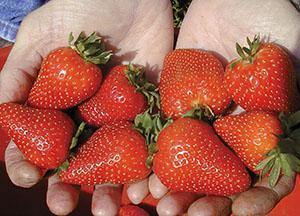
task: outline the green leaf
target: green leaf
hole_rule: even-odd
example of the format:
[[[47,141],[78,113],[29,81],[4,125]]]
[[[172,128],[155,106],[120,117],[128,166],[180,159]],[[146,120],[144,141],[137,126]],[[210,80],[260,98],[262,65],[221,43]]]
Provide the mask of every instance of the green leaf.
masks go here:
[[[76,147],[78,143],[78,139],[84,130],[84,129],[86,125],[85,121],[84,123],[83,121],[79,126],[74,137],[72,138],[72,142],[69,148],[71,150],[72,150]]]
[[[98,65],[102,64],[106,64],[108,62],[112,55],[112,51],[111,50],[107,51],[105,51],[105,47],[101,40],[101,37],[98,37],[94,31],[91,35],[90,34],[87,38],[84,33],[85,32],[81,32],[78,37],[72,45],[72,41],[75,39],[74,38],[72,34],[69,35],[69,46],[79,54],[85,61]]]
[[[277,183],[281,172],[281,166],[280,159],[278,156],[275,160],[275,162],[270,173],[269,179],[269,183],[270,187],[274,187]]]
[[[284,175],[289,177],[291,176],[293,171],[292,168],[289,163],[288,158],[288,154],[278,154],[280,155],[280,159],[281,165]]]
[[[195,109],[192,109],[190,110],[181,116],[184,118],[188,118],[187,117],[193,118],[194,117]]]
[[[285,135],[288,136],[290,133],[290,126],[289,121],[286,115],[282,112],[278,115],[278,117],[280,121],[282,130],[283,130]]]
[[[271,161],[275,159],[277,155],[276,154],[272,154],[274,155],[269,156],[260,162],[255,168],[255,170],[263,170],[266,165]]]
[[[251,55],[251,50],[249,48],[243,47],[243,50],[246,54]]]
[[[237,64],[241,61],[240,60],[236,60],[232,62],[229,66],[231,70],[234,69],[234,68],[236,65]]]
[[[260,178],[264,177],[267,173],[269,173],[271,169],[274,165],[275,161],[275,158],[274,158],[268,162],[264,167],[260,173]]]
[[[291,132],[290,136],[291,138],[296,140],[300,140],[300,128],[298,129],[296,129]]]
[[[71,43],[74,39],[73,33],[71,32],[70,32],[68,40],[68,43],[71,44]]]
[[[246,57],[242,48],[237,42],[236,44],[236,49],[238,54],[242,59],[246,59]]]
[[[298,111],[294,113],[289,116],[288,119],[289,127],[293,127],[299,124],[300,122],[300,111]]]
[[[297,157],[292,154],[287,154],[287,156],[286,157],[289,164],[293,171],[298,172],[299,174],[300,170],[300,161]]]
[[[247,42],[247,43],[250,49],[252,48],[252,43],[249,38],[249,37],[246,38]]]
[[[293,146],[295,142],[295,141],[289,138],[284,138],[286,139],[280,139],[277,145],[278,145],[279,148],[281,153],[292,153],[293,151]]]
[[[147,100],[148,106],[148,108],[151,114],[154,111],[155,107],[160,108],[160,99],[158,87],[152,83],[148,82],[145,77],[144,74],[144,68],[135,66],[134,65],[130,63],[128,66],[128,70],[126,72],[126,76],[131,84],[135,86],[137,91],[143,94]]]

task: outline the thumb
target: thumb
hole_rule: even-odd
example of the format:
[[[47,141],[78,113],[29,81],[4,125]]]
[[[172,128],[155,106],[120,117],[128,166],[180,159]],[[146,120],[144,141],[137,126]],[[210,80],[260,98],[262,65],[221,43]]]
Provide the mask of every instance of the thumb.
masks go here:
[[[11,102],[18,102],[22,103],[26,101],[30,90],[32,86],[37,75],[37,72],[40,66],[42,59],[41,55],[35,50],[31,47],[29,43],[18,42],[18,39],[16,43],[13,47],[0,75],[0,103]]]

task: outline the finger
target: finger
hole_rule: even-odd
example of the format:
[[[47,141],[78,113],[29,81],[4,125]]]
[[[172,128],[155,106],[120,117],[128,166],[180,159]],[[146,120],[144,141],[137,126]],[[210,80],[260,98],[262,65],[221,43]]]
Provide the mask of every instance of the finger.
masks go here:
[[[168,188],[164,185],[161,182],[158,177],[154,174],[152,174],[149,178],[149,190],[152,195],[155,199],[159,199],[163,197],[168,191]]]
[[[256,186],[252,188],[247,191],[240,194],[234,201],[232,207],[232,211],[234,215],[240,215],[238,216],[249,215],[265,215],[273,209],[276,204],[279,200],[279,198],[276,192],[268,188]]]
[[[98,216],[110,216],[117,215],[119,210],[121,200],[122,186],[118,185],[105,184],[103,185],[97,185],[93,194],[92,203],[92,211],[93,215]]]
[[[226,197],[210,196],[206,196],[206,197],[201,198],[196,201],[189,207],[188,211],[188,215],[191,216],[212,216],[210,215],[219,216],[223,216],[230,215],[231,211],[232,200]]]
[[[266,177],[256,183],[256,186],[259,186],[268,188],[276,192],[279,198],[280,199],[281,199],[290,193],[291,193],[295,185],[296,174],[294,172],[290,177],[286,176],[282,176],[279,180],[277,184],[273,187],[270,186],[268,182],[268,178]]]
[[[183,192],[170,192],[170,193],[163,197],[159,202],[157,206],[157,211],[160,216],[171,216],[184,214],[187,210],[191,203],[193,203],[198,197],[197,195],[193,193]]]
[[[23,155],[13,141],[11,141],[8,146],[5,152],[5,159],[6,169],[9,177],[14,184],[18,186],[28,188],[34,185],[39,182],[43,175],[43,174],[42,170],[25,159]]]
[[[58,176],[54,175],[54,176],[50,177],[48,181],[47,199],[46,200],[48,206],[51,212],[56,215],[67,215],[73,211],[77,205],[79,197],[79,190],[78,190],[71,185],[61,182]]]
[[[141,203],[143,199],[147,196],[149,192],[148,185],[148,179],[146,179],[132,184],[130,185],[129,186],[127,190],[128,197],[131,201],[133,204],[137,204]]]
[[[26,101],[28,95],[37,74],[37,71],[41,62],[41,57],[37,53],[27,49],[31,49],[33,48],[20,48],[17,42],[14,46],[0,75],[0,103],[11,102],[22,102]]]
[[[22,102],[26,101],[28,95],[33,83],[35,79],[42,60],[42,56],[36,51],[41,45],[31,41],[33,40],[28,40],[28,34],[31,30],[30,29],[30,16],[23,21],[18,33],[16,42],[13,47],[7,60],[0,75],[0,103],[11,102]],[[30,46],[30,43],[34,44],[36,46]],[[42,50],[46,48],[41,48]]]

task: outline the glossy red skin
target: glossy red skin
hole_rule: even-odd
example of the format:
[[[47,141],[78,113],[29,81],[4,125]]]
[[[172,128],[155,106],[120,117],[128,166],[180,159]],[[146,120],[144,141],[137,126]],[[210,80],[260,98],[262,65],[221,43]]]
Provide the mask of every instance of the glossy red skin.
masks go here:
[[[284,111],[297,111],[300,107],[300,97],[297,89],[296,76],[294,68],[289,56],[284,50],[277,45],[272,43],[267,43],[262,45],[254,58],[253,63],[251,64],[241,61],[235,64],[233,68],[229,64],[226,68],[225,75],[225,84],[229,93],[233,100],[247,111],[254,110],[258,110],[275,111],[279,112]]]
[[[136,87],[131,84],[127,78],[125,72],[127,70],[128,66],[123,65],[112,68],[96,95],[86,102],[79,106],[79,113],[83,120],[89,124],[95,126],[100,126],[107,123],[130,120],[134,120],[137,114],[139,114],[145,111],[147,106],[147,101],[143,94],[136,91]]]
[[[0,48],[0,71],[1,71],[5,63],[12,48],[12,46],[7,46],[9,47]]]
[[[10,140],[10,139],[6,133],[0,127],[0,161],[3,161],[4,159],[5,150]],[[0,71],[1,71],[12,48],[12,46],[7,46],[9,47],[0,48]]]
[[[146,160],[148,155],[145,140],[141,134],[132,128],[132,123],[127,122],[123,122],[116,125],[105,125],[96,131],[88,141],[80,147],[75,157],[70,160],[70,165],[66,171],[61,172],[60,177],[63,182],[81,185],[93,185],[105,183],[123,184],[132,182],[146,178],[150,174],[150,170],[146,166]]]
[[[224,69],[221,62],[210,52],[193,49],[180,49],[170,52],[165,58],[159,86],[161,98],[161,107],[165,116],[176,118],[187,112],[198,105],[205,105],[211,108],[215,114],[221,114],[230,104],[231,100],[223,84],[224,73]]]
[[[43,60],[38,77],[30,92],[28,100],[28,105],[38,108],[67,109],[75,106],[94,95],[101,85],[102,77],[101,69],[97,65],[84,61],[81,56],[77,54],[74,50],[68,47],[60,48],[53,51]]]
[[[56,168],[66,160],[74,131],[74,123],[67,115],[59,111],[53,110],[40,110],[13,103],[0,104],[0,124],[2,128],[16,144],[27,160],[40,167],[46,169],[52,169]]]
[[[157,143],[158,151],[155,155],[153,163],[153,170],[165,186],[172,190],[180,191],[201,193],[224,196],[236,194],[247,190],[250,185],[251,181],[250,177],[240,159],[224,145],[215,133],[212,127],[203,121],[187,118],[180,118],[166,128],[159,134]]]
[[[229,116],[225,116],[220,118],[214,122],[214,127],[218,135],[230,146],[249,169],[255,173],[259,175],[259,171],[255,170],[255,167],[265,158],[265,154],[271,150],[276,147],[279,140],[275,135],[279,135],[283,133],[280,124],[277,113],[262,111],[249,111],[251,112],[246,112],[236,115]]]
[[[149,216],[149,215],[146,211],[141,208],[137,206],[131,205],[125,205],[120,208],[119,213],[118,215],[121,216]]]

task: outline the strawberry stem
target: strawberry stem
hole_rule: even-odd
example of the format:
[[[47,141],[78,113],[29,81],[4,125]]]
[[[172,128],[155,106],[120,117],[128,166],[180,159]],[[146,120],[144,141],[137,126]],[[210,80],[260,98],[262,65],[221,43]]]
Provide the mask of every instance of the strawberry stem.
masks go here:
[[[151,168],[152,163],[154,155],[157,151],[157,149],[156,144],[159,133],[166,127],[170,124],[172,123],[172,119],[163,119],[160,114],[160,113],[150,115],[149,110],[148,110],[143,113],[138,115],[137,115],[134,121],[134,128],[140,132],[145,138],[148,149],[148,157],[146,162],[147,168]]]
[[[134,66],[131,62],[128,66],[128,70],[126,72],[126,76],[131,84],[135,86],[137,91],[141,93],[145,96],[147,100],[150,113],[153,113],[155,107],[159,109],[160,107],[160,99],[158,91],[158,87],[152,83],[148,82],[144,76],[144,71],[143,67]]]
[[[70,149],[71,152],[77,145],[78,143],[78,140],[83,131],[84,131],[86,124],[85,122],[81,122],[81,123],[78,128],[75,135],[72,139],[72,141],[69,149]]]
[[[74,37],[72,33],[72,31],[69,36],[69,46],[74,50],[87,62],[89,62],[97,65],[106,64],[110,59],[112,55],[112,51],[111,50],[107,51],[106,52],[105,47],[101,40],[101,37],[97,36],[95,32],[90,35],[87,38],[83,32],[81,32],[73,44],[72,42],[74,39]]]
[[[300,172],[300,127],[299,129],[300,121],[300,111],[298,111],[287,117],[284,113],[280,113],[278,117],[281,123],[281,127],[284,133],[278,136],[279,140],[277,147],[273,149],[266,154],[266,158],[259,163],[255,169],[260,171],[260,177],[264,176],[268,173],[270,173],[269,177],[269,184],[272,188],[276,185],[281,174],[291,177],[293,171],[296,172]]]
[[[216,117],[212,110],[209,106],[204,106],[198,105],[181,116],[184,118],[188,117],[196,119],[203,120],[209,122],[213,122],[216,118]]]
[[[71,144],[69,148],[70,155],[69,153],[69,158],[72,157],[73,152],[74,154],[74,149],[76,148],[78,144],[78,140],[81,135],[84,131],[86,124],[85,122],[81,122],[81,123],[78,128],[72,140]],[[57,173],[58,174],[62,171],[67,169],[69,165],[69,161],[67,158],[60,166],[55,169],[49,170],[45,173],[44,177],[48,177],[53,175]]]
[[[231,70],[238,62],[243,61],[252,64],[255,57],[255,56],[259,50],[261,43],[259,35],[255,35],[253,41],[251,41],[247,36],[247,41],[248,47],[241,47],[237,42],[236,45],[236,50],[241,59],[233,62],[230,65]]]

